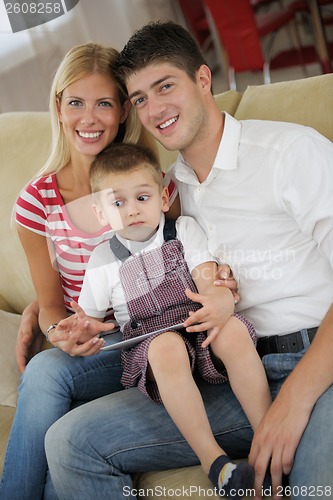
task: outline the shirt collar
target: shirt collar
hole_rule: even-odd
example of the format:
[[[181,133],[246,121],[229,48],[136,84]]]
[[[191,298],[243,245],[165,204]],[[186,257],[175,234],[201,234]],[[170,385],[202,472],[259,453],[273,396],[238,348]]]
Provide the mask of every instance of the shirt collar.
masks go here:
[[[144,249],[145,251],[161,246],[164,240],[164,235],[163,231],[165,222],[165,218],[164,213],[161,213],[160,221],[159,226],[157,230],[150,238],[150,239],[143,242],[140,242],[132,240],[128,240],[117,234],[117,239],[133,254],[141,253]]]
[[[217,168],[223,170],[233,170],[237,168],[238,150],[240,141],[241,129],[241,123],[234,118],[230,115],[228,113],[224,112],[225,117],[223,134],[214,163],[212,169]]]
[[[217,153],[212,169],[227,170],[232,170],[237,168],[238,149],[239,147],[241,132],[241,123],[226,112],[224,112],[224,128],[221,141]],[[173,171],[176,178],[180,180],[191,173],[195,176],[190,166],[186,162],[181,153],[180,152],[173,166]]]

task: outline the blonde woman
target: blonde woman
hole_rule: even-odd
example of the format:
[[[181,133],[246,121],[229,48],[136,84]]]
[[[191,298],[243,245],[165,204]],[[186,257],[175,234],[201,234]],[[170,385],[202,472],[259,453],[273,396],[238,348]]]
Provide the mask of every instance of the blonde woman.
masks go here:
[[[110,238],[110,227],[96,227],[95,217],[91,210],[89,172],[90,164],[97,154],[113,141],[145,141],[131,112],[125,89],[117,82],[113,72],[113,65],[118,51],[92,42],[73,47],[65,56],[56,73],[51,90],[50,105],[52,128],[52,150],[44,167],[22,192],[17,201],[16,218],[18,233],[28,261],[37,299],[24,313],[17,344],[17,356],[20,369],[23,373],[17,409],[8,445],[0,490],[0,499],[36,500],[57,498],[47,472],[47,465],[44,449],[44,436],[49,426],[74,406],[122,389],[120,384],[121,372],[119,353],[99,353],[103,341],[94,336],[82,345],[71,339],[61,339],[57,330],[57,322],[71,314],[70,301],[78,299],[87,263],[93,248]],[[38,352],[43,337],[38,329],[58,348],[42,352],[30,359],[33,353],[29,347]],[[173,184],[168,185],[172,200],[177,196]]]

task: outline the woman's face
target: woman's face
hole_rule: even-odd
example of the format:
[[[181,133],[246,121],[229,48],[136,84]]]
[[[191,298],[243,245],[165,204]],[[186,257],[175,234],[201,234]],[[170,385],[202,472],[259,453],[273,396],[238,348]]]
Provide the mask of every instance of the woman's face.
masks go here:
[[[118,132],[119,124],[124,122],[127,116],[129,108],[128,102],[123,107],[120,102],[118,90],[112,79],[104,75],[96,73],[82,78],[70,85],[63,91],[61,100],[58,104],[58,111],[59,119],[62,124],[64,133],[69,145],[71,156],[79,154],[80,155],[95,157],[102,150],[114,140]]]

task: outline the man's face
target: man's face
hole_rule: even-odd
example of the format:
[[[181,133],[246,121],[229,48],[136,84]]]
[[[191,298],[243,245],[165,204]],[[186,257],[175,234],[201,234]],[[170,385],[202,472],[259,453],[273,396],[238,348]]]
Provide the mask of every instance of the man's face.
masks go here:
[[[156,63],[148,66],[131,75],[126,83],[131,103],[135,108],[142,124],[167,150],[179,150],[183,152],[193,144],[196,144],[205,128],[206,116],[206,110],[204,102],[204,97],[207,88],[203,91],[201,68],[198,70],[195,82],[191,80],[185,71],[167,63],[160,64]]]

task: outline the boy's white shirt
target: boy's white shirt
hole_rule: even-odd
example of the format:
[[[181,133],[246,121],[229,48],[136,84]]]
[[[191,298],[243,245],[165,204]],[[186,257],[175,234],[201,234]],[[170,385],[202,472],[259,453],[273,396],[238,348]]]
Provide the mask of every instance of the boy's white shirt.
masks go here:
[[[89,260],[79,300],[79,304],[87,315],[103,319],[108,308],[113,308],[118,322],[121,328],[129,319],[128,311],[122,286],[120,282],[119,271],[122,262],[117,259],[112,252],[108,241],[96,247]],[[196,221],[192,217],[182,216],[176,220],[176,238],[183,243],[185,260],[191,272],[196,267],[203,263],[217,260],[210,253],[207,246],[207,237]],[[158,231],[147,242],[135,242],[127,240],[118,235],[117,237],[130,251],[134,255],[160,248],[164,241],[163,231],[165,219],[162,213]]]

